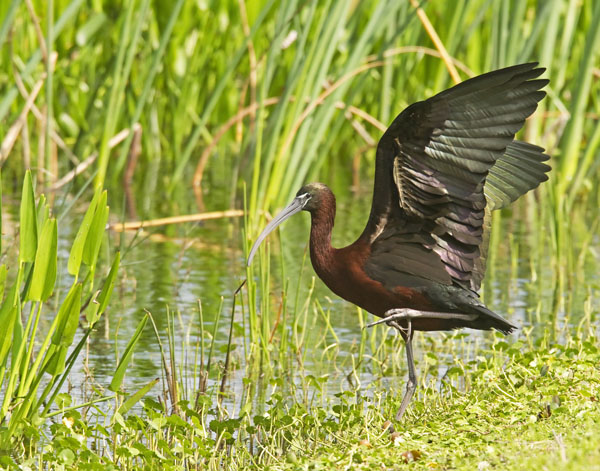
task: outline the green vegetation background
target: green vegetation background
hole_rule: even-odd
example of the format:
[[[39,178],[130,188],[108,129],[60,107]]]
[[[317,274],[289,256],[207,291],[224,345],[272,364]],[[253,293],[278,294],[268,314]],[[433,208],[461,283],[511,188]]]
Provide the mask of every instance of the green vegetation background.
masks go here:
[[[598,289],[588,284],[583,268],[594,259],[600,197],[597,186],[600,169],[600,2],[567,0],[529,1],[479,0],[450,2],[402,0],[251,1],[235,0],[154,1],[8,0],[0,3],[0,156],[5,197],[18,199],[26,168],[34,169],[38,193],[59,190],[80,198],[88,184],[109,189],[109,203],[117,207],[128,197],[128,214],[144,219],[204,211],[246,207],[244,249],[259,229],[263,212],[278,209],[305,181],[320,180],[329,183],[343,202],[358,188],[370,188],[375,144],[388,123],[407,105],[478,73],[521,62],[539,61],[549,79],[548,95],[524,129],[522,138],[545,147],[552,158],[552,180],[510,212],[496,216],[495,222],[524,220],[535,234],[529,270],[556,290],[551,312],[566,312],[565,327],[543,312],[539,335],[525,338],[517,347],[504,345],[500,339],[442,392],[428,387],[394,437],[380,429],[396,403],[392,394],[361,400],[358,390],[318,406],[271,397],[267,414],[252,414],[250,400],[241,406],[244,416],[226,419],[213,396],[203,408],[181,405],[177,416],[148,401],[143,415],[110,421],[110,428],[96,428],[75,410],[47,436],[33,433],[18,448],[18,456],[32,466],[53,463],[72,469],[156,469],[244,468],[270,466],[274,469],[385,468],[449,469],[598,468],[598,354],[596,318],[598,306],[584,304],[570,292]],[[258,295],[270,290],[269,265],[263,260],[247,287],[248,363],[282,361],[282,370],[271,370],[272,382],[282,381],[289,349],[297,348],[298,318],[289,337],[282,325],[272,324],[276,309]],[[356,354],[370,341],[379,358],[402,356],[400,343],[364,335]],[[500,233],[494,233],[490,256],[493,269]],[[276,348],[264,344],[271,331],[275,333]],[[306,388],[316,388],[319,380],[306,378]],[[438,349],[454,352],[449,340]],[[570,320],[573,311],[585,313]]]

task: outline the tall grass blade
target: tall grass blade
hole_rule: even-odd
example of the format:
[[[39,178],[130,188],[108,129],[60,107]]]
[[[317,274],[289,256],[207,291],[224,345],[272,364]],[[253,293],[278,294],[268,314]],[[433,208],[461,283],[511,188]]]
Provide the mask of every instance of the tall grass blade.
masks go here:
[[[578,167],[581,162],[580,155],[580,148],[584,131],[585,114],[590,95],[590,90],[594,73],[594,67],[597,67],[597,59],[600,49],[600,2],[594,2],[592,17],[586,37],[584,49],[577,70],[577,80],[574,94],[570,108],[570,118],[563,136],[560,147],[561,157],[558,175],[559,179],[557,189],[559,196],[565,194],[574,177]],[[579,189],[574,187],[569,190],[575,193]]]
[[[77,14],[84,0],[72,0],[65,9],[59,18],[53,26],[54,36],[57,37],[65,27]],[[0,122],[3,121],[15,99],[20,95],[16,85],[12,85],[5,94],[0,101]],[[33,55],[29,59],[21,73],[21,75],[24,80],[29,79],[31,75],[36,69],[42,57],[41,49],[37,49]]]
[[[166,27],[162,33],[158,48],[153,55],[152,61],[149,72],[145,79],[143,89],[141,94],[137,99],[136,107],[130,122],[129,129],[133,129],[134,125],[138,122],[150,95],[151,86],[161,66],[161,61],[163,58],[165,50],[170,38],[175,22],[179,15],[184,2],[183,0],[179,0],[174,7]],[[131,132],[122,146],[121,152],[117,160],[114,170],[116,174],[120,173],[124,165],[126,156],[130,148],[134,133]],[[149,3],[149,0],[145,0],[137,14],[145,18]]]
[[[46,111],[44,144],[45,154],[45,164],[48,169],[52,168],[51,160],[52,156],[52,152],[51,133],[54,121],[53,107],[54,103],[54,63],[53,59],[54,41],[54,0],[48,0],[46,3],[46,49],[47,53],[46,62],[46,82],[45,86],[46,98]]]
[[[9,30],[20,5],[22,0],[12,0],[9,7],[5,14],[4,19],[0,28],[0,47],[4,42]]]
[[[146,313],[139,323],[132,337],[128,343],[123,354],[122,355],[112,380],[109,386],[109,389],[114,392],[118,392],[120,389],[126,373],[127,368],[133,355],[135,347],[142,333],[148,319],[148,315]]]
[[[110,149],[109,146],[109,141],[115,133],[117,121],[121,107],[123,91],[129,71],[125,66],[125,55],[128,45],[133,48],[135,44],[130,38],[130,31],[135,3],[135,1],[128,1],[127,7],[120,37],[119,46],[116,56],[115,67],[112,79],[113,80],[109,98],[104,126],[97,163],[98,172],[95,178],[95,188],[101,188],[104,184]],[[138,17],[138,22],[143,21],[143,18]]]
[[[227,66],[224,72],[219,79],[218,84],[215,89],[211,94],[208,102],[203,108],[202,114],[194,128],[194,129],[184,150],[177,163],[169,189],[172,192],[181,179],[186,166],[195,148],[208,119],[217,104],[220,97],[228,84],[233,73],[243,56],[247,48],[246,43],[240,46]],[[274,3],[274,0],[268,0],[262,9],[259,15],[252,26],[248,39],[253,39],[258,30]]]
[[[0,168],[0,235],[3,234],[2,217],[3,212],[2,207],[3,209],[2,202],[2,173]],[[2,239],[0,236],[0,255],[2,252]],[[0,301],[2,298],[3,292],[2,290],[2,295],[0,295]]]
[[[0,264],[0,302],[4,299],[4,295],[6,284],[7,272],[7,268],[6,264],[2,264],[1,266]]]
[[[79,28],[76,34],[75,39],[77,45],[81,47],[91,42],[91,40],[96,34],[100,32],[103,26],[107,23],[108,19],[104,12],[100,11],[92,15],[88,21]]]

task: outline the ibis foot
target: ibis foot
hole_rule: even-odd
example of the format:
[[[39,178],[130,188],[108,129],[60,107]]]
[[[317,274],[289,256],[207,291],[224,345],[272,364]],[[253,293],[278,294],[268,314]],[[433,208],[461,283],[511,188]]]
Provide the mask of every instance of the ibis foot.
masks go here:
[[[368,328],[380,324],[385,323],[393,327],[392,321],[407,320],[420,318],[429,319],[448,319],[466,321],[470,321],[475,320],[478,316],[478,314],[466,314],[445,312],[423,311],[407,308],[400,308],[396,309],[391,309],[385,312],[382,318],[366,325],[365,327]],[[401,332],[405,333],[406,329],[400,328]]]

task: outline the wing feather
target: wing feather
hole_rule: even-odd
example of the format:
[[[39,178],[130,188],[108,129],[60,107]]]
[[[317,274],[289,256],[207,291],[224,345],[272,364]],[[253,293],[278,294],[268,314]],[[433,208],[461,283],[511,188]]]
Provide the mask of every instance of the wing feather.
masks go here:
[[[382,282],[390,278],[395,279],[403,273],[446,284],[458,284],[475,290],[479,288],[485,265],[482,255],[485,251],[486,208],[495,209],[505,206],[546,179],[549,168],[544,162],[548,157],[540,147],[514,140],[515,134],[534,111],[546,92],[540,91],[549,81],[537,78],[545,71],[534,62],[501,69],[473,78],[428,99],[410,106],[397,116],[378,143],[374,199],[370,218],[364,233],[371,241],[371,254],[364,268]],[[419,237],[425,230],[429,237]]]

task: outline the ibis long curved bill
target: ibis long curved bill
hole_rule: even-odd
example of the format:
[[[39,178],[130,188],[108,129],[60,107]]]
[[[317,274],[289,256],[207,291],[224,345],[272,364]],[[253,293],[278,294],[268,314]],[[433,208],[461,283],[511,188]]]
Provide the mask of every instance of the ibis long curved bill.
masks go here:
[[[293,201],[274,217],[257,238],[249,254],[247,262],[247,266],[249,266],[260,245],[263,241],[276,227],[289,218],[302,210],[310,198],[311,195],[303,194],[295,197]]]

